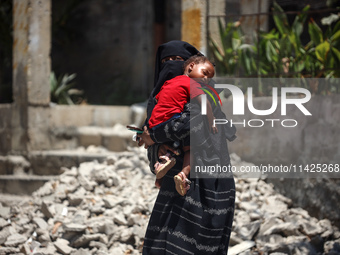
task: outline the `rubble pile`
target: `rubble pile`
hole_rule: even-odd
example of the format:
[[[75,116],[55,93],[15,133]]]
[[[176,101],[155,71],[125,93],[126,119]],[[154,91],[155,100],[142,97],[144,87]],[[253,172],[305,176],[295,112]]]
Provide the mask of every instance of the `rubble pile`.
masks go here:
[[[0,254],[39,254],[43,255],[62,254],[80,255],[129,254],[140,254],[149,217],[158,192],[154,185],[154,175],[149,171],[147,158],[144,148],[132,148],[128,151],[115,154],[102,163],[95,161],[83,163],[77,168],[63,169],[64,173],[60,175],[58,180],[48,182],[42,187],[32,194],[30,198],[15,203],[10,201],[0,203]],[[293,208],[291,200],[275,192],[272,186],[260,178],[236,179],[236,186],[237,192],[234,223],[230,243],[231,247],[228,254],[268,254],[272,253],[289,254],[340,254],[340,232],[327,219],[319,220],[310,216],[306,211],[300,208]],[[243,164],[239,161],[234,164]]]

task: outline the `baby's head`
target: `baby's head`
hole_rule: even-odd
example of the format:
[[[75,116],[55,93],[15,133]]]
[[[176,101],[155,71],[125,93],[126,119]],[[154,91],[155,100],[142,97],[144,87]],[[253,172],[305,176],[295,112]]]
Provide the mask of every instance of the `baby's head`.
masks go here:
[[[191,78],[195,78],[204,79],[206,82],[208,78],[212,78],[214,76],[215,72],[213,64],[204,56],[201,56],[195,55],[186,60],[184,64],[184,74],[190,77]]]

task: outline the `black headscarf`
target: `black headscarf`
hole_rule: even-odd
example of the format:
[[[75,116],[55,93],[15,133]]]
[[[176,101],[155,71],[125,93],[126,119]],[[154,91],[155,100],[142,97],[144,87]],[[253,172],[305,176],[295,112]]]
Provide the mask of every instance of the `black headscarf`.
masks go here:
[[[183,74],[183,61],[167,61],[163,63],[160,61],[163,59],[170,56],[179,56],[186,60],[192,56],[200,53],[195,47],[186,42],[182,41],[178,41],[174,40],[161,45],[158,48],[156,56],[155,71],[154,88],[150,96],[148,101],[147,112],[147,116],[146,125],[150,117],[153,109],[155,105],[154,97],[157,95],[164,83],[164,82],[177,76]]]

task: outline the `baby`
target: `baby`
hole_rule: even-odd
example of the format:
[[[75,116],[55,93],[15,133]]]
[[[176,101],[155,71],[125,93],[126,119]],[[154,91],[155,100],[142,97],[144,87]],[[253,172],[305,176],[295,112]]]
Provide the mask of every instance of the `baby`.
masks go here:
[[[184,69],[184,74],[167,81],[163,85],[160,91],[155,98],[157,102],[152,112],[149,122],[149,127],[148,132],[151,133],[173,119],[180,117],[186,103],[190,100],[196,100],[200,105],[202,102],[202,96],[204,93],[201,86],[196,80],[204,83],[208,83],[208,79],[213,77],[215,73],[214,66],[206,57],[196,55],[185,61],[183,69]],[[184,155],[184,159],[181,173],[174,176],[177,191],[180,195],[184,196],[189,188],[190,181],[188,179],[190,171],[190,138],[189,135],[182,140]],[[156,176],[156,185],[160,183],[159,181],[176,163],[175,158],[171,157],[170,152],[160,158],[164,162],[158,162],[154,165]],[[213,133],[217,133],[217,128],[212,126],[214,117],[211,105],[207,99],[207,115],[210,129]],[[142,135],[143,140],[145,141],[146,145],[150,146],[155,143],[149,136],[148,138]]]

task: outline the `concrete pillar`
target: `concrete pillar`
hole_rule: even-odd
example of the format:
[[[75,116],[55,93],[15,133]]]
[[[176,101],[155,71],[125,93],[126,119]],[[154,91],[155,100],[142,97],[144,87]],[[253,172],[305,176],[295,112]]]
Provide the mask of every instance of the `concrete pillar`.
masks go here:
[[[221,21],[223,25],[225,24],[225,20],[224,16],[226,11],[226,0],[207,0],[207,5],[208,3],[207,9],[208,13],[207,14],[213,16],[208,19],[208,26],[207,24],[208,29],[207,36],[210,36],[222,49],[222,44],[220,36],[219,28],[218,23],[219,19]],[[207,44],[209,40],[209,38],[208,37],[207,40]],[[221,15],[221,17],[217,16]]]
[[[182,0],[182,16],[181,39],[193,45],[204,54],[208,53],[207,52],[206,37],[206,0]]]
[[[30,134],[32,129],[37,128],[34,123],[30,123],[30,114],[35,111],[49,106],[50,98],[50,81],[49,83],[50,69],[51,29],[51,0],[13,0],[13,97],[14,101],[13,105],[12,124],[12,150],[17,151],[27,151],[31,139]]]
[[[242,29],[246,36],[247,43],[252,43],[254,38],[256,38],[257,34],[257,30],[268,31],[268,15],[253,15],[251,16],[245,16],[241,17],[241,25]],[[240,3],[241,15],[246,15],[260,13],[269,13],[269,0],[241,0]]]

